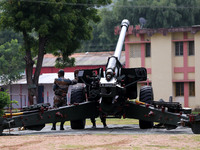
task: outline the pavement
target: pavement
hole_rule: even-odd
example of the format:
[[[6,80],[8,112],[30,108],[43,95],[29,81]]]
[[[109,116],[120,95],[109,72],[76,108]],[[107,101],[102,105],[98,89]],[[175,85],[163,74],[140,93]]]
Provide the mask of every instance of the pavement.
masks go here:
[[[103,128],[103,126],[102,125],[96,126],[98,127],[94,129],[90,126],[86,126],[85,129],[77,130],[72,130],[70,126],[66,126],[64,127],[65,129],[64,131],[60,131],[59,128],[59,126],[57,126],[57,130],[51,130],[51,125],[46,125],[41,131],[25,130],[19,131],[18,128],[11,129],[10,134],[8,129],[3,131],[3,135],[17,135],[15,136],[22,135],[78,135],[91,134],[89,135],[96,134],[123,134],[127,135],[142,134],[193,134],[190,128],[181,127],[177,127],[176,129],[171,130],[167,130],[162,128],[144,129],[140,129],[138,125],[132,124],[134,125],[121,125],[111,124],[113,125],[108,125],[108,128]]]

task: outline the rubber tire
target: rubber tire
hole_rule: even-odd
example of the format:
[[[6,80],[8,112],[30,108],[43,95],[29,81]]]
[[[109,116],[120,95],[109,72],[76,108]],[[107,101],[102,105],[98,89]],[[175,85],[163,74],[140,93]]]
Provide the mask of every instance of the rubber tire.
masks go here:
[[[40,131],[45,127],[45,124],[41,124],[43,125],[39,125],[29,126],[25,126],[25,129],[31,130]]]
[[[84,118],[83,120],[79,120],[71,121],[70,122],[71,129],[84,129],[85,127],[86,120]]]
[[[4,130],[2,126],[0,126],[0,135],[2,135],[3,131]]]
[[[144,102],[150,104],[151,104],[154,98],[153,94],[153,90],[151,86],[142,86],[140,90],[139,101]],[[140,129],[149,129],[153,128],[154,124],[153,122],[149,121],[139,120],[139,125]]]
[[[196,122],[192,124],[191,123],[191,128],[193,133],[196,134],[200,134],[200,122]]]
[[[71,98],[70,102],[71,104],[85,102],[86,100],[85,91],[84,87],[80,86],[77,86],[71,90]],[[84,129],[85,127],[85,121],[86,123],[85,119],[80,119],[82,120],[76,120],[70,121],[71,130],[72,129]]]
[[[151,86],[142,86],[140,90],[139,100],[142,102],[144,102],[150,104],[151,104],[154,98],[153,94],[153,90]]]

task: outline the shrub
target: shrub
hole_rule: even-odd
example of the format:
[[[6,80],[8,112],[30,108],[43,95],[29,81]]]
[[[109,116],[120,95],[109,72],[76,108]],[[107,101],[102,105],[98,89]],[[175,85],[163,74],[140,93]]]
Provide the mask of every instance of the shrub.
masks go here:
[[[9,96],[8,92],[0,91],[0,116],[2,116],[4,112],[3,109],[4,111],[4,107],[9,105],[10,103],[10,94]]]

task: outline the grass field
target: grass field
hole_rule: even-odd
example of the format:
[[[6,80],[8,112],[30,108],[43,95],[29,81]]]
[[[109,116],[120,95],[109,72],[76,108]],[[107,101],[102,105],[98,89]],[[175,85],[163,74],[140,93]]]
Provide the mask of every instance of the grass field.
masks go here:
[[[106,122],[109,126],[109,124],[115,124],[122,125],[125,124],[123,125],[134,124],[139,124],[139,121],[135,119],[120,119],[112,118],[108,118],[107,120],[106,118]],[[102,125],[100,118],[96,118],[96,124],[98,125]],[[89,120],[91,119],[86,119],[86,125],[92,125],[91,121]],[[69,126],[71,124],[69,123],[71,122],[67,121],[66,120],[65,125]],[[58,126],[60,123],[57,123]]]
[[[109,118],[108,119],[107,117],[106,122],[108,125],[111,124],[127,125],[132,124],[137,124],[137,125],[139,124],[139,120],[135,119],[127,119],[129,118],[123,119]],[[102,125],[100,118],[96,118],[96,124],[98,125]],[[86,125],[92,125],[91,121],[89,120],[91,119],[86,119]],[[65,125],[70,125],[70,123],[71,122],[67,121],[66,120]],[[192,112],[192,114],[197,114],[195,115],[200,114],[200,112]]]
[[[139,121],[135,119],[122,119],[110,118],[106,120],[107,124],[120,124],[118,125],[125,124],[139,124]],[[97,118],[96,120],[96,124],[99,125],[101,125],[102,124],[100,118]],[[87,125],[91,125],[91,122],[88,118],[86,122]]]

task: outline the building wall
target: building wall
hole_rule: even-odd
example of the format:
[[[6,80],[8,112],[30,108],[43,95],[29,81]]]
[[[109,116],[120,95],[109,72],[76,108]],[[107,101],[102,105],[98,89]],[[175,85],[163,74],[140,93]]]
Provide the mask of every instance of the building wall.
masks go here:
[[[194,106],[198,108],[200,108],[200,91],[199,93],[200,89],[200,59],[199,61],[200,55],[200,32],[199,32],[194,35],[195,43],[194,42],[195,46],[195,84],[196,82],[195,87],[195,100],[193,101],[191,101],[190,105]]]
[[[11,85],[13,86],[9,86],[8,89],[8,90],[10,94],[11,100],[14,100],[18,102],[17,106],[16,104],[14,104],[11,106],[14,108],[22,108],[23,106],[27,106],[28,104],[28,99],[27,94],[28,96],[27,86],[25,85]]]
[[[130,47],[129,58],[130,66],[139,67],[141,66],[141,48],[140,44],[133,44],[135,45],[131,44]]]
[[[14,104],[13,103],[13,108],[24,108],[22,107],[27,106],[29,105],[28,98],[28,90],[27,85],[23,84],[15,84],[8,87],[8,89],[12,100],[18,101],[18,105]],[[53,107],[53,98],[54,94],[52,88],[52,84],[47,84],[43,85],[44,87],[44,94],[43,92],[44,98],[44,103],[48,103],[49,102]],[[38,102],[34,101],[35,104]]]
[[[52,87],[53,89],[53,85],[51,84],[47,84],[43,85],[44,87],[44,103],[50,103],[51,105],[52,107],[53,105],[53,101],[54,93]]]
[[[26,106],[29,106],[28,97],[28,90],[27,85],[23,84],[15,84],[7,87],[9,93],[11,97],[11,100],[14,100],[18,102],[18,104],[14,104],[12,105],[13,109],[18,108],[16,109],[20,109]],[[53,84],[40,84],[40,86],[44,86],[44,90],[43,94],[44,98],[44,103],[50,103],[52,108],[53,106],[53,102],[54,92],[52,88],[53,86]],[[69,105],[70,101],[71,93],[71,89],[75,86],[83,86],[79,84],[78,84],[76,85],[70,85],[68,89],[67,100],[69,101],[67,102]],[[36,104],[39,102],[34,101],[34,104]]]
[[[154,95],[155,100],[157,100],[161,99],[168,100],[170,95],[171,97],[173,92],[172,89],[172,51],[171,34],[166,35],[168,36],[163,36],[160,34],[158,33],[151,37],[151,50],[152,58],[151,56],[152,68],[152,83],[153,89],[155,94]],[[161,38],[160,38],[161,36],[163,37]]]

